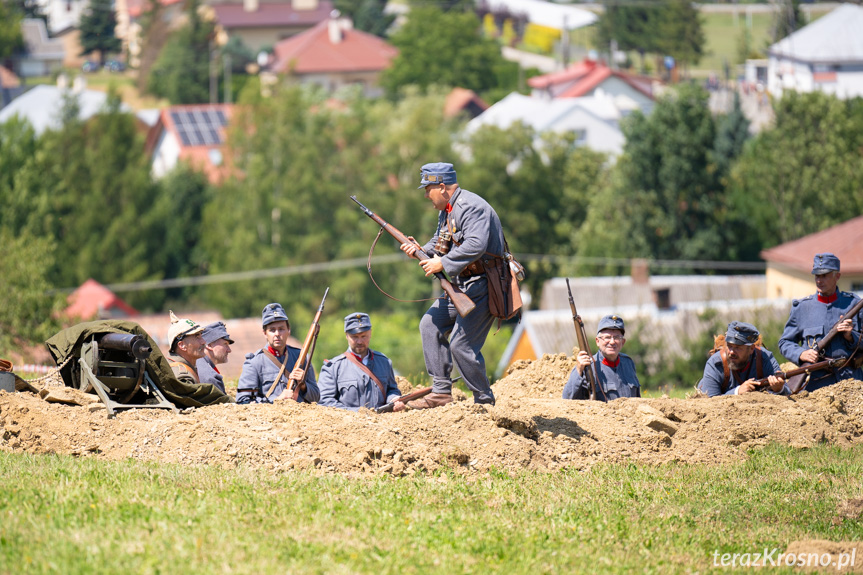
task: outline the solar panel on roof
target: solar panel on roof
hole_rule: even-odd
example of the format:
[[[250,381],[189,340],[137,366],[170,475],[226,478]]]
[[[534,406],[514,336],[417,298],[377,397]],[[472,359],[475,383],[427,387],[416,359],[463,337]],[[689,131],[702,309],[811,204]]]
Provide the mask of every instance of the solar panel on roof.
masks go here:
[[[220,145],[224,142],[220,131],[227,123],[227,117],[221,109],[194,109],[192,110],[180,110],[171,112],[170,115],[183,146]]]

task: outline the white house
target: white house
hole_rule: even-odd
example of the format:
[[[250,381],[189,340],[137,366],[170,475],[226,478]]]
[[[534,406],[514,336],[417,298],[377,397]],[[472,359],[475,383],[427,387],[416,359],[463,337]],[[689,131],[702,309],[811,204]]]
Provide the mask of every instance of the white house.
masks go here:
[[[38,85],[15,99],[7,106],[0,111],[0,123],[4,123],[14,116],[29,122],[38,136],[48,129],[56,130],[62,127],[62,111],[65,97],[77,97],[79,109],[79,119],[86,120],[105,109],[107,98],[106,92],[85,89],[83,79],[79,77],[73,84],[71,89],[62,85],[64,81],[60,81],[61,86]],[[127,112],[129,107],[122,103],[122,109]]]
[[[774,96],[781,96],[784,90],[803,92],[821,91],[845,99],[863,95],[863,7],[847,3],[841,5],[826,15],[785,38],[768,49],[768,61],[767,88]]]
[[[626,138],[618,127],[622,114],[612,98],[602,93],[591,97],[551,99],[534,98],[513,92],[468,123],[466,129],[467,134],[471,134],[482,127],[492,125],[505,130],[517,122],[532,127],[539,135],[544,132],[571,133],[576,134],[576,143],[615,156],[621,155]]]

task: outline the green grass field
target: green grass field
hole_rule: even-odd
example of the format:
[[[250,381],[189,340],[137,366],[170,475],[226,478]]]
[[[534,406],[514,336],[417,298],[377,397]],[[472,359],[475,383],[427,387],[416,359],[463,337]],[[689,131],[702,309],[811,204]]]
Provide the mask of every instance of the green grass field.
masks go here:
[[[659,467],[603,465],[586,472],[568,471],[550,475],[524,473],[514,477],[496,473],[467,479],[452,472],[403,478],[356,479],[295,473],[275,477],[252,469],[229,470],[4,453],[0,454],[0,573],[376,573],[522,573],[607,572],[677,573],[714,571],[714,554],[755,552],[775,548],[783,552],[791,541],[802,540],[863,541],[861,522],[837,515],[841,501],[862,496],[863,447],[845,451],[825,445],[806,451],[775,446],[752,453],[749,461],[718,467],[669,463]]]

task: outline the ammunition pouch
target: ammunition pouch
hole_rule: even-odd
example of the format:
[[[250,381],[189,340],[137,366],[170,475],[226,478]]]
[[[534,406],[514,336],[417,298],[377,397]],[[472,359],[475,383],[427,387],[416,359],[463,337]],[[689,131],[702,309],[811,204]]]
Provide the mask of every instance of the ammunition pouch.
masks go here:
[[[466,278],[486,273],[486,269],[482,259],[478,259],[465,267],[463,271],[459,273],[459,277]]]

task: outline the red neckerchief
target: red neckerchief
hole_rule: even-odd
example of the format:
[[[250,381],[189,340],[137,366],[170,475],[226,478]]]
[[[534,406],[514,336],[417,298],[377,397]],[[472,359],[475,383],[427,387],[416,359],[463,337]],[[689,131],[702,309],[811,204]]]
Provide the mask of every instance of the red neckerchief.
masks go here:
[[[602,359],[602,363],[607,366],[613,368],[617,368],[619,365],[620,361],[620,357],[618,355],[618,358],[613,362],[609,361],[607,358],[603,357]]]
[[[823,296],[819,294],[817,296],[818,301],[825,304],[829,304],[835,302],[838,298],[838,289],[830,296]]]
[[[221,375],[221,374],[216,365],[214,364],[213,363],[213,368],[216,372],[217,373]]]
[[[354,353],[351,351],[347,352],[350,353],[359,361],[357,362],[363,363],[363,358],[358,355],[358,354]],[[369,362],[372,361],[372,351],[370,350],[369,349],[368,354]]]
[[[448,202],[445,208],[445,210],[447,214],[451,213],[453,208],[451,204]]]
[[[282,356],[282,354],[280,353],[271,346],[268,345],[267,350],[276,357],[278,358]]]

